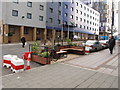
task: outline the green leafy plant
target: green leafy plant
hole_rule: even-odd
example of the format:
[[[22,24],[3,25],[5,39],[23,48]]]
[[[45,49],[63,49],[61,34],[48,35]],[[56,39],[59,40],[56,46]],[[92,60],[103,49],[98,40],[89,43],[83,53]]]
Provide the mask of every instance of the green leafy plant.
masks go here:
[[[46,58],[49,57],[50,57],[50,53],[48,52],[45,52],[41,53],[41,56]]]
[[[78,46],[77,43],[73,43],[72,45],[74,46]]]
[[[72,45],[72,43],[71,39],[68,39],[66,40],[68,45]]]
[[[41,52],[40,43],[36,41],[32,46],[32,51],[36,53],[40,53]]]

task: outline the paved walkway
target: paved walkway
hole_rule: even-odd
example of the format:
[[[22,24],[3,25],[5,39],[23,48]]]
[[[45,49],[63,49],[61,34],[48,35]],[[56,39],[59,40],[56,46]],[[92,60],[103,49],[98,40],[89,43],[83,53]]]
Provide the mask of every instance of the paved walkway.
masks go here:
[[[92,53],[89,55],[80,56],[74,59],[69,59],[71,60],[64,61],[49,65],[46,65],[42,67],[38,67],[30,70],[29,71],[25,71],[21,73],[19,73],[8,75],[2,76],[2,82],[3,88],[118,88],[118,48],[116,48],[114,54],[112,55],[107,52],[109,52],[108,49],[98,52]],[[120,50],[120,47],[119,48]]]
[[[38,67],[31,70],[20,73],[9,75],[3,76],[2,79],[3,83],[2,81],[3,88],[118,88],[118,63],[117,52],[116,52],[112,55],[109,54],[109,58],[107,58],[107,55],[105,52],[107,51],[108,50],[103,50],[103,51],[95,53],[90,54],[89,58],[86,56],[79,57],[78,59],[73,59],[68,61],[56,63],[55,64],[47,65],[42,67]],[[100,64],[96,63],[96,60],[100,61],[100,59],[95,58],[96,57],[100,57],[100,56],[102,57],[101,60]],[[86,58],[87,59],[84,59],[85,61],[87,63],[86,61],[90,61],[94,63],[87,62],[89,63],[87,64],[86,65],[83,60],[82,62],[83,58]],[[79,65],[85,65],[84,67],[78,66]],[[102,54],[103,52],[104,52],[104,54]],[[73,64],[70,63],[74,62],[73,63]],[[76,64],[78,64],[77,65],[73,65]],[[93,56],[94,58],[92,58]],[[104,56],[104,59],[103,57]],[[78,61],[79,60],[79,63]],[[75,63],[76,62],[78,63]],[[93,66],[94,65],[96,66]],[[100,68],[97,68],[98,67]],[[110,71],[112,72],[109,72]]]

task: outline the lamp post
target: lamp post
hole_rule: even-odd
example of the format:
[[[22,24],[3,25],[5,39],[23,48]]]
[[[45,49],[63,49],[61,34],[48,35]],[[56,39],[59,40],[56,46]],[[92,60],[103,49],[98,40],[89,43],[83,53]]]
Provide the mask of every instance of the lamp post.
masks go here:
[[[68,28],[67,39],[69,39],[69,25],[68,23]]]

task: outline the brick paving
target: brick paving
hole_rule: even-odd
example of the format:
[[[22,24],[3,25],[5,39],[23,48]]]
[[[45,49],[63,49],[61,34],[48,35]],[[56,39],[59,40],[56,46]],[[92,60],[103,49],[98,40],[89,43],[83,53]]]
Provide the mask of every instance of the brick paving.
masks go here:
[[[114,54],[112,55],[109,54],[107,49],[99,52],[93,53],[87,56],[88,55],[78,57],[74,59],[69,60],[56,63],[49,65],[44,66],[35,68],[28,71],[26,71],[19,73],[8,75],[2,76],[2,82],[3,88],[118,88],[118,59],[116,55],[117,55],[117,47],[116,50]],[[98,58],[100,59],[97,59]]]

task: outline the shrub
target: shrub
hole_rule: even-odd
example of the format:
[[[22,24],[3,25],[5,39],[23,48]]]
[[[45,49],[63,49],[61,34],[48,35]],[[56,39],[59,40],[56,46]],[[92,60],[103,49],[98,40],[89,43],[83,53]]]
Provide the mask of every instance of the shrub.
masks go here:
[[[72,43],[71,39],[68,39],[66,40],[68,45],[71,45]]]
[[[41,51],[40,45],[39,42],[35,42],[32,46],[32,51],[36,53],[40,53]]]
[[[48,52],[45,52],[41,53],[41,56],[46,58],[49,57],[50,57],[50,53]]]
[[[78,46],[77,43],[73,43],[75,44],[71,44],[74,46]]]

